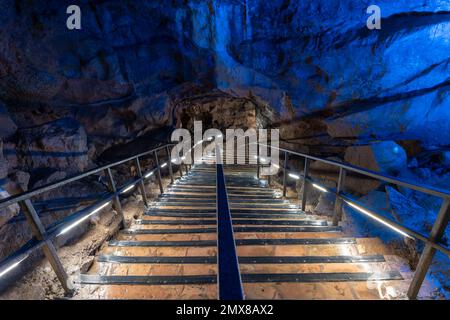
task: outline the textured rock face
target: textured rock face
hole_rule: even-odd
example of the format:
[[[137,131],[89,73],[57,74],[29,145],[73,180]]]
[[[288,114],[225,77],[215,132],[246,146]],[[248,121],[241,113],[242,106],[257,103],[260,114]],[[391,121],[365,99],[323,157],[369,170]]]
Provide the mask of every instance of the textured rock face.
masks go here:
[[[127,142],[155,128],[185,123],[182,117],[192,113],[173,109],[183,106],[176,91],[192,81],[199,87],[223,90],[236,97],[266,103],[274,109],[280,121],[272,125],[281,128],[281,137],[290,143],[288,147],[329,156],[342,155],[348,146],[379,141],[411,141],[422,149],[443,148],[450,144],[449,131],[449,51],[450,2],[439,0],[381,0],[377,2],[382,11],[382,30],[368,30],[366,26],[368,1],[338,0],[299,1],[287,0],[260,1],[256,0],[202,0],[148,1],[114,0],[97,2],[81,1],[82,30],[68,31],[65,10],[72,3],[67,0],[49,3],[45,7],[35,1],[25,2],[6,0],[1,3],[3,18],[0,23],[0,99],[6,107],[0,107],[3,135],[12,136],[17,125],[21,132],[64,118],[70,118],[80,123],[87,135],[89,156],[93,159],[114,144]],[[32,166],[52,165],[61,168],[60,160],[31,158],[24,162]],[[5,142],[12,146],[5,155],[13,161],[15,149],[25,142],[10,138]],[[212,117],[223,117],[219,100]],[[71,152],[85,152],[77,146],[67,149]],[[195,101],[195,89],[191,93],[191,101]],[[84,168],[84,160],[76,168]]]
[[[48,168],[65,170],[68,172],[75,172],[82,171],[88,166],[87,149],[87,141],[86,134],[83,127],[77,122],[69,118],[64,118],[35,127],[20,130],[20,134],[23,138],[23,144],[18,147],[28,156],[23,158],[25,162],[25,166],[31,168]]]
[[[366,146],[356,146],[347,148],[345,155],[345,161],[357,166],[366,168],[374,171],[388,173],[393,175],[397,174],[406,168],[407,160],[406,152],[404,150],[401,146],[392,141],[385,141],[383,142],[376,143]]]
[[[149,110],[135,113],[129,110],[136,100],[160,94],[186,81],[196,81],[244,95],[249,91],[267,101],[279,111],[294,117],[315,117],[326,113],[329,136],[336,138],[418,139],[426,144],[445,145],[450,143],[448,136],[436,134],[449,130],[448,92],[450,3],[439,0],[424,0],[378,1],[383,17],[381,30],[368,30],[366,26],[368,1],[319,1],[199,0],[160,2],[135,1],[81,2],[83,31],[69,31],[65,26],[64,13],[69,1],[59,1],[43,6],[36,2],[23,3],[11,0],[2,2],[4,17],[1,22],[0,97],[16,110],[46,104],[52,112],[45,117],[60,117],[70,107],[83,114],[93,110],[106,116],[97,116],[98,130],[93,129],[92,135],[117,122],[130,122],[135,115],[164,113],[166,106],[150,99],[140,102]],[[120,130],[107,132],[113,136],[131,135],[134,131],[124,125]]]
[[[0,210],[0,228],[8,221],[19,213],[19,205],[16,204]],[[7,191],[1,188],[0,189],[0,200],[4,199],[9,197],[10,195]]]
[[[0,103],[0,139],[4,139],[9,137],[13,135],[16,131],[17,127],[11,118],[8,112],[8,111],[4,105]]]

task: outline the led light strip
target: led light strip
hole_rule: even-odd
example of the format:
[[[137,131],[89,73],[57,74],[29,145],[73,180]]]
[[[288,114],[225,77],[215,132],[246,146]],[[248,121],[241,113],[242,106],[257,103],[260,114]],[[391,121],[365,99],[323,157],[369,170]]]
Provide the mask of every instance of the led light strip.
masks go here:
[[[22,262],[26,259],[27,259],[29,255],[27,255],[18,261],[14,263],[2,271],[0,273],[0,278],[4,276],[6,274],[15,268]]]
[[[57,236],[59,236],[66,233],[81,223],[86,220],[91,216],[103,209],[110,204],[110,201],[108,201],[87,215],[75,222],[69,226],[63,229]]]
[[[123,190],[121,193],[122,194],[126,193],[134,188],[135,184],[132,185]]]
[[[148,178],[154,174],[154,171],[152,171],[148,173],[144,176],[144,178]]]
[[[406,233],[392,225],[377,217],[368,211],[363,208],[362,208],[355,204],[346,200],[344,200],[349,206],[366,215],[379,222],[393,230],[402,235],[409,238],[413,239],[413,237],[412,237]]]
[[[300,176],[292,173],[287,174],[290,176],[288,177],[290,177],[297,180],[300,179]]]
[[[328,191],[328,190],[321,186],[314,183],[312,183],[312,186],[317,189],[319,190],[327,193]]]

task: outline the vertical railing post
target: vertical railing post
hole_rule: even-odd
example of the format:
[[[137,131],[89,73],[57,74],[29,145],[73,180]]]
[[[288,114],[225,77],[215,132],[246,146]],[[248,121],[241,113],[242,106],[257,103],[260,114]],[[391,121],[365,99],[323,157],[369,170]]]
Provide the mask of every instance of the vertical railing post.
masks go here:
[[[121,217],[121,225],[123,229],[125,226],[125,221],[123,212],[120,201],[119,195],[115,195],[113,202],[113,205],[114,209],[118,212]],[[108,180],[108,183],[109,191],[115,193],[117,192],[116,186],[113,177],[112,172],[110,168],[106,168],[108,169],[105,169],[105,174]]]
[[[29,199],[23,201],[19,203],[22,210],[30,226],[32,232],[35,238],[40,241],[44,241],[45,243],[42,248],[43,248],[43,252],[57,276],[64,290],[67,295],[71,295],[73,292],[73,287],[69,280],[68,276],[58,256],[57,251],[53,243],[50,239],[46,239],[47,237],[46,231],[37,213],[30,200]]]
[[[139,157],[138,157],[135,159],[137,171],[138,175],[141,180],[139,184],[140,190],[145,206],[148,207],[148,201],[147,196],[145,190],[145,186],[143,178],[141,166]]]
[[[305,157],[305,161],[303,175],[303,180],[302,187],[303,185],[301,204],[301,210],[305,212],[306,206],[307,194],[308,182],[307,178],[309,169],[309,159]]]
[[[284,152],[284,160],[283,177],[283,197],[286,197],[287,189],[287,173],[288,167],[287,169],[288,163],[288,154],[285,150]]]
[[[157,170],[157,174],[158,182],[160,190],[160,193],[163,194],[164,192],[164,190],[162,184],[161,172],[160,168],[159,163],[157,152],[155,149],[154,154],[154,159]]]
[[[172,165],[172,161],[170,151],[168,146],[167,145],[166,149],[169,165],[169,171],[172,185],[174,183],[173,170]]]
[[[342,208],[343,202],[341,198],[340,199],[340,195],[344,188],[346,175],[346,170],[340,166],[338,183],[336,191],[336,196],[334,209],[333,218],[333,226],[338,226],[339,222],[341,221],[342,215]]]
[[[180,177],[183,177],[183,163],[180,163],[179,167],[179,171]],[[187,173],[187,168],[186,171]]]
[[[257,145],[257,160],[256,158],[257,162],[257,178],[260,179],[260,156],[259,147],[260,147],[258,143]]]
[[[437,250],[428,244],[426,244],[422,253],[420,257],[419,261],[407,294],[410,299],[416,299],[426,275],[431,264],[433,258]],[[437,217],[432,229],[430,233],[429,240],[434,243],[439,242],[444,233],[450,218],[450,198],[444,199]]]

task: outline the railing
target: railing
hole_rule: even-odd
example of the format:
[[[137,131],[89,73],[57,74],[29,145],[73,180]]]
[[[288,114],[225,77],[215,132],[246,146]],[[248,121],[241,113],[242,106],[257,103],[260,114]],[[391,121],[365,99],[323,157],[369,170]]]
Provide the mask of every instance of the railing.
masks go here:
[[[156,173],[157,179],[161,194],[164,192],[161,175],[161,169],[168,166],[171,181],[174,181],[173,175],[172,160],[170,154],[170,148],[174,144],[168,144],[151,150],[86,172],[48,185],[4,199],[0,201],[0,210],[15,204],[19,204],[31,229],[33,237],[29,242],[0,262],[0,279],[27,259],[32,252],[42,249],[45,256],[49,261],[67,295],[73,293],[73,287],[69,280],[66,272],[58,256],[56,248],[53,242],[57,237],[66,233],[80,224],[112,203],[114,209],[121,215],[121,226],[124,227],[124,218],[119,196],[138,186],[145,205],[149,206],[144,182]],[[64,186],[68,184],[96,174],[104,174],[108,181],[108,193],[98,201],[66,217],[47,228],[45,228],[38,213],[33,205],[31,198],[44,193]],[[117,187],[111,169],[123,164],[134,163],[138,176],[121,187]],[[155,165],[151,170],[144,172],[141,165],[141,159],[153,156]],[[160,165],[159,161],[158,152],[166,150],[168,160]],[[182,167],[180,163],[180,175],[182,175]]]
[[[221,149],[216,145],[216,170],[217,216],[217,236],[218,258],[218,278],[219,300],[244,300],[242,284],[235,243],[231,216],[228,201],[225,178],[221,158]]]
[[[425,247],[420,257],[414,276],[407,293],[410,299],[416,299],[418,294],[430,266],[437,249],[449,257],[450,257],[450,250],[440,242],[450,219],[450,192],[445,190],[429,186],[421,186],[405,180],[347,164],[308,155],[281,148],[276,148],[277,150],[284,154],[284,166],[279,166],[283,173],[283,196],[286,197],[287,185],[287,177],[289,176],[294,179],[302,179],[301,208],[305,211],[308,194],[308,190],[311,185],[323,192],[330,192],[335,194],[336,198],[333,215],[333,225],[337,226],[342,217],[342,207],[344,202],[366,216],[376,220],[387,227],[406,237],[419,240],[425,243]],[[358,201],[352,196],[345,192],[345,181],[348,172],[359,174],[377,180],[382,181],[414,190],[441,198],[443,201],[431,231],[428,236],[423,235],[399,223],[386,218]],[[311,160],[320,162],[339,168],[339,176],[336,190],[319,184],[309,176],[309,168]],[[299,174],[288,169],[289,155],[302,157],[304,161],[303,174]],[[258,155],[260,146],[270,149],[275,148],[264,144],[258,144]],[[263,165],[260,161],[260,156],[258,156],[258,176],[259,177],[259,166]]]

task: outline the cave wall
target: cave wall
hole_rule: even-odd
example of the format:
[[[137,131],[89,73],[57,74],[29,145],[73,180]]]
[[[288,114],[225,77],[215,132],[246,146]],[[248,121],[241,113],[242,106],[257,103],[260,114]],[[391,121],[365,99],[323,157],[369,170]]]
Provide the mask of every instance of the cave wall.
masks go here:
[[[297,143],[298,148],[307,145],[314,146],[303,151],[343,154],[347,145],[368,144],[381,140],[412,141],[415,147],[445,149],[450,143],[449,122],[450,2],[440,0],[420,0],[376,1],[382,10],[382,30],[368,30],[366,9],[373,1],[329,0],[302,1],[284,0],[262,1],[258,0],[86,1],[77,1],[82,10],[82,29],[69,31],[66,27],[66,8],[74,1],[27,1],[1,0],[0,7],[3,16],[0,22],[0,116],[3,151],[0,157],[0,179],[17,170],[30,171],[38,163],[62,169],[69,166],[81,169],[89,167],[102,152],[115,144],[129,141],[149,130],[181,123],[173,109],[179,105],[180,93],[183,99],[196,94],[196,88],[219,89],[239,98],[248,97],[271,106],[278,118],[283,140]],[[71,124],[65,135],[83,140],[78,145],[58,143],[44,137],[35,143],[28,143],[29,132],[65,131],[65,123]],[[57,155],[68,151],[76,164],[48,159],[43,161],[31,158]]]

